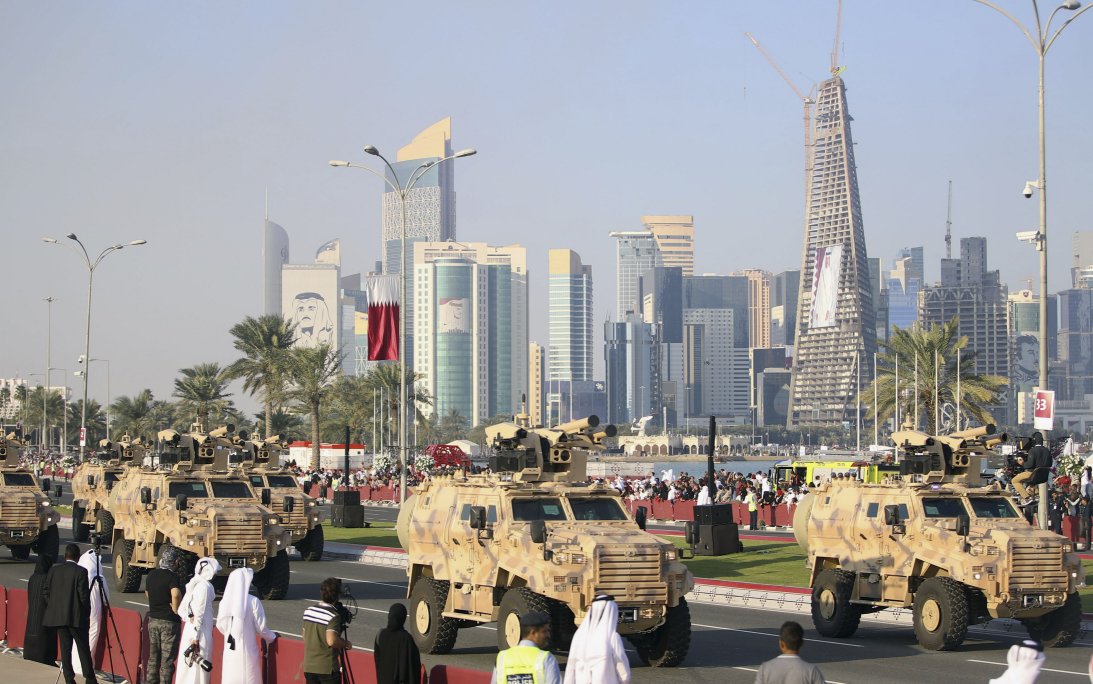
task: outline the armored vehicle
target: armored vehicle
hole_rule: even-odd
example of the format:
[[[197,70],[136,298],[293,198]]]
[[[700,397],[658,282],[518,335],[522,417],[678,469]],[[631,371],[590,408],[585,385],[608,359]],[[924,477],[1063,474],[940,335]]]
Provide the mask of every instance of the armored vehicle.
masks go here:
[[[180,433],[170,429],[159,432],[159,466],[134,469],[111,488],[106,506],[115,520],[111,538],[102,540],[112,546],[116,588],[125,593],[138,591],[143,573],[157,566],[159,559],[169,555],[187,582],[199,557],[212,555],[221,563],[221,577],[242,566],[255,570],[254,584],[264,599],[281,599],[286,595],[289,582],[288,558],[285,549],[289,540],[277,514],[260,504],[245,477],[228,472],[232,425],[208,432]]]
[[[264,504],[280,510],[281,522],[291,536],[291,542],[305,561],[316,561],[321,559],[324,547],[324,533],[318,508],[314,499],[305,494],[293,475],[281,462],[288,451],[278,435],[263,440],[255,439],[241,439],[236,443],[241,456],[240,465],[255,491],[259,493]]]
[[[550,428],[532,429],[518,423],[503,423],[485,428],[497,455],[490,459],[490,472],[472,475],[462,470],[426,480],[401,508],[396,529],[401,543],[408,553],[408,586],[410,629],[421,650],[432,654],[447,653],[455,644],[458,629],[496,621],[499,650],[519,642],[519,617],[535,610],[551,614],[554,646],[565,648],[597,595],[612,595],[619,606],[619,633],[631,641],[643,661],[654,666],[677,666],[685,659],[690,643],[690,616],[685,596],[693,587],[693,576],[677,558],[676,548],[645,532],[629,515],[617,490],[587,481],[586,468],[589,453],[602,449],[602,439],[614,433],[613,426],[595,434],[599,418],[591,417]]]
[[[21,466],[20,459],[26,444],[12,433],[6,435],[0,433],[0,491],[0,543],[8,546],[14,559],[27,560],[32,550],[39,554],[57,557],[59,544],[59,533],[57,527],[60,515],[53,509],[49,496],[45,494],[33,472]],[[44,490],[48,490],[48,480],[43,480]]]
[[[98,533],[102,539],[108,539],[112,536],[114,520],[106,506],[110,490],[130,467],[142,465],[147,450],[139,438],[133,440],[125,434],[119,441],[101,440],[95,457],[84,461],[77,468],[73,477],[72,532],[74,541],[87,542],[92,532]]]
[[[812,615],[817,631],[826,636],[847,637],[856,631],[861,614],[891,607],[912,608],[915,636],[923,647],[934,650],[955,649],[964,641],[969,625],[1001,617],[1020,619],[1031,635],[1049,646],[1065,646],[1074,641],[1080,628],[1081,607],[1077,589],[1084,584],[1084,573],[1070,542],[1059,535],[1030,526],[1004,491],[980,478],[982,458],[1006,437],[993,436],[993,425],[942,436],[932,436],[908,429],[892,435],[900,454],[900,473],[878,484],[838,480],[821,485],[802,500],[794,516],[794,531],[811,567]]]

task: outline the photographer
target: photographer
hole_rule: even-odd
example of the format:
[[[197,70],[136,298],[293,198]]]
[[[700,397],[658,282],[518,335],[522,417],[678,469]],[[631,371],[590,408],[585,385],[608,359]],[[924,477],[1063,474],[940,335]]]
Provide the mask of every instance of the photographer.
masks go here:
[[[339,606],[338,600],[342,593],[342,581],[332,577],[324,580],[320,586],[320,603],[305,610],[302,630],[305,652],[303,664],[305,679],[308,684],[341,684],[341,675],[336,658],[336,651],[352,648],[352,644],[341,636],[346,624]]]

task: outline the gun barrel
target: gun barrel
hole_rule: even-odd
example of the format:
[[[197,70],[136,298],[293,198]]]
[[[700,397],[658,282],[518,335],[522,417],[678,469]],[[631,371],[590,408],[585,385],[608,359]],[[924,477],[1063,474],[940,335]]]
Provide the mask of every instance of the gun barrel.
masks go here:
[[[557,425],[551,429],[569,433],[578,432],[597,427],[600,421],[597,415],[591,415],[586,418],[571,421]]]
[[[997,428],[993,423],[978,427],[951,433],[949,436],[962,439],[972,439],[989,436],[995,434]]]
[[[228,424],[212,430],[209,434],[209,437],[218,438],[223,437],[234,431],[234,425]]]
[[[593,439],[597,441],[601,441],[606,438],[615,437],[618,433],[616,425],[610,424],[604,426],[604,429],[593,434]]]

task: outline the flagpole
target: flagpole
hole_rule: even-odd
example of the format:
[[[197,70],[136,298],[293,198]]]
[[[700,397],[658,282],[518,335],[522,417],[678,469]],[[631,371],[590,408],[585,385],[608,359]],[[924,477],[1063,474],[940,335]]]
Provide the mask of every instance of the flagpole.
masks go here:
[[[934,434],[940,432],[940,415],[939,392],[939,360],[938,353],[935,349],[935,374],[934,395],[935,413]]]
[[[877,353],[874,353],[874,376],[875,380],[874,403],[874,445],[879,445],[879,390],[878,359]]]
[[[894,429],[898,430],[902,429],[901,425],[900,398],[899,371],[899,358],[897,353],[895,360],[895,420]]]
[[[961,354],[959,348],[956,351],[956,372],[957,376],[956,419],[956,424],[957,430],[961,430],[961,401],[962,397],[961,388],[961,379],[960,374]]]
[[[861,424],[861,372],[861,351],[856,351],[856,370],[857,380],[856,407],[855,423],[856,433],[856,451],[860,452]]]
[[[919,397],[918,393],[919,389],[918,382],[919,378],[918,367],[918,361],[917,350],[915,356],[914,385],[914,415],[915,425],[914,429],[918,430],[920,425],[918,401]]]

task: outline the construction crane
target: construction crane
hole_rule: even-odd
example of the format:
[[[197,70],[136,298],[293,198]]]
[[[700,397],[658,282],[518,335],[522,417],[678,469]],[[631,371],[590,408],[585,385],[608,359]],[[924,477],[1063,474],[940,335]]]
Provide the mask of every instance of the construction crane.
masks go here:
[[[952,236],[951,231],[952,221],[951,217],[952,203],[952,182],[951,179],[948,183],[948,201],[946,227],[945,243],[946,247],[946,259],[952,259]]]
[[[812,130],[813,108],[816,102],[815,95],[815,86],[807,96],[797,86],[785,73],[777,63],[752,34],[746,32],[742,34],[750,41],[802,102],[803,108],[804,146],[805,168],[805,191],[806,213],[812,174],[811,138]]]
[[[830,71],[833,77],[841,74],[841,69],[838,64],[839,45],[841,32],[842,9],[843,5],[842,0],[838,0],[837,17],[833,49],[831,55],[831,62]]]

